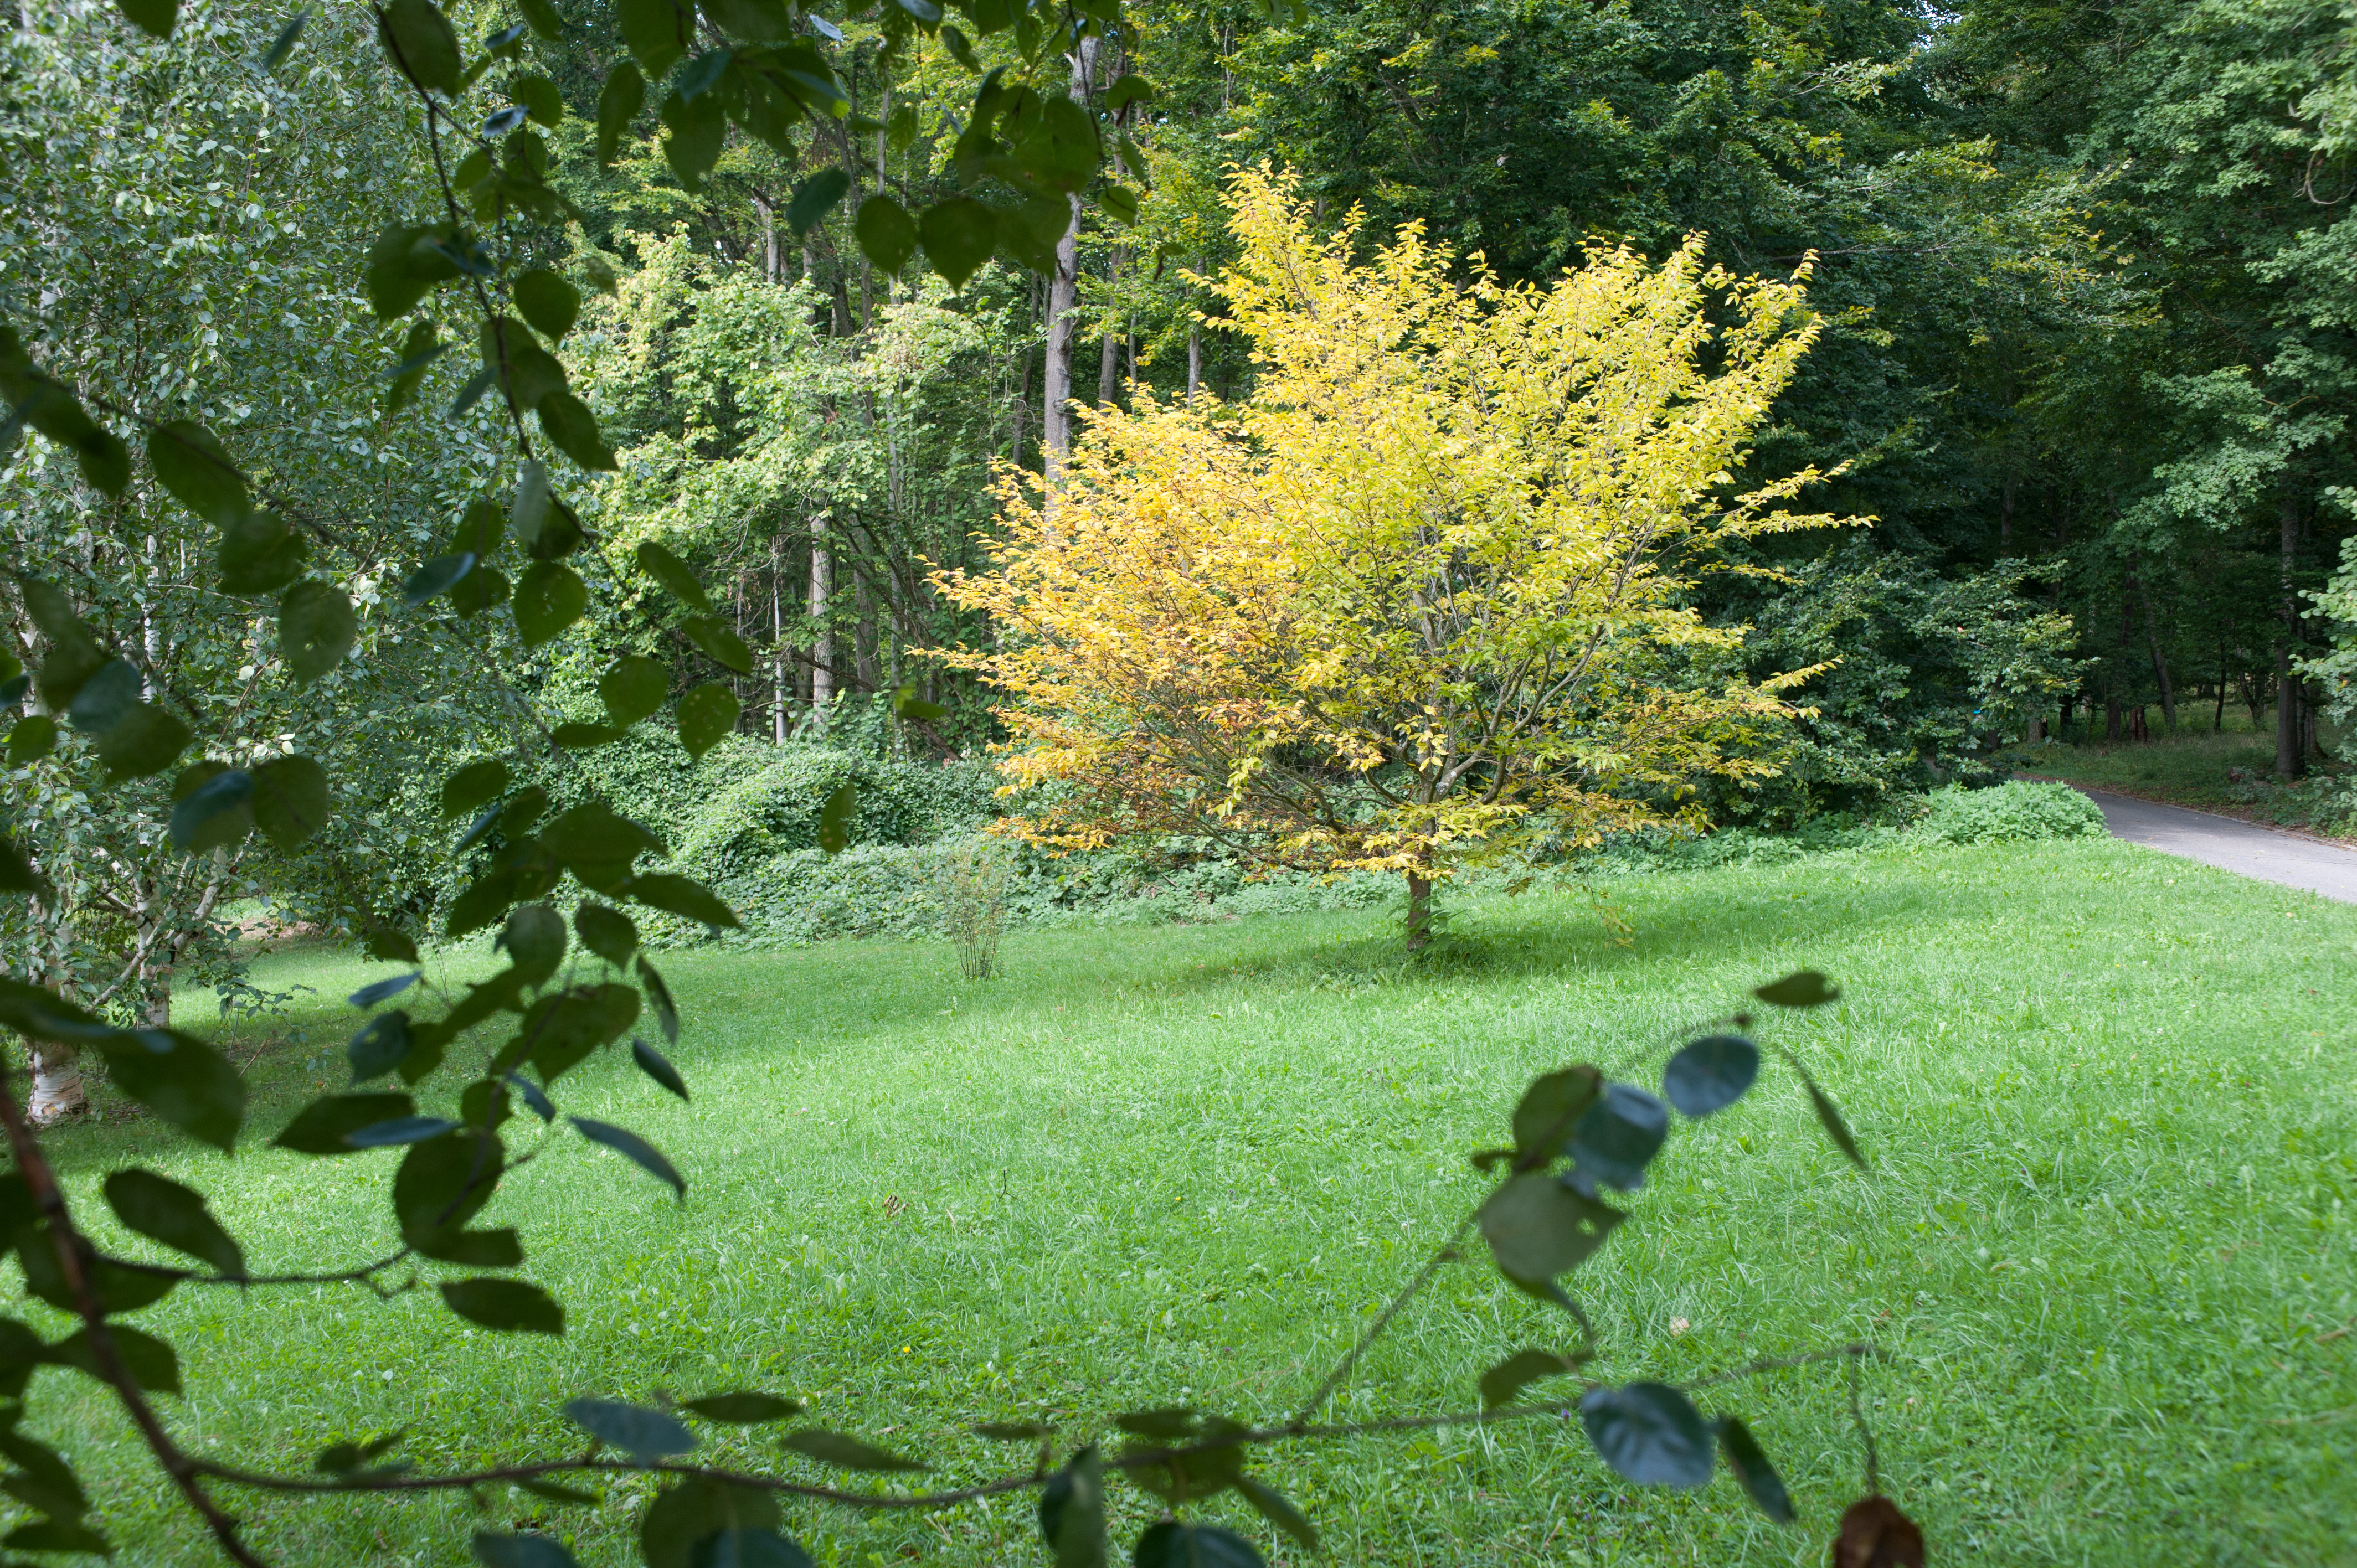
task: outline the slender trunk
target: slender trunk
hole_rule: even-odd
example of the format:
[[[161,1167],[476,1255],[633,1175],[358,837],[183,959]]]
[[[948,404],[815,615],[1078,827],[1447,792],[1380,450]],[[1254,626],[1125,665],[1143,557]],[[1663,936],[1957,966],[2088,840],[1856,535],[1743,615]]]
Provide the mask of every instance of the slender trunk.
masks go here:
[[[2178,728],[2178,720],[2173,683],[2158,633],[2157,622],[2149,595],[2138,573],[2131,572],[2129,581],[2135,589],[2143,613],[2150,658],[2157,679],[2165,724],[2172,733]]]
[[[1078,242],[1082,208],[1080,196],[1069,196],[1070,213],[1067,227],[1056,248],[1054,274],[1050,284],[1044,382],[1043,435],[1043,474],[1052,488],[1062,458],[1070,451],[1072,356],[1076,328]],[[1083,102],[1091,90],[1099,42],[1093,36],[1081,38],[1071,56],[1071,97]]]
[[[1413,870],[1406,873],[1408,905],[1405,928],[1405,949],[1411,955],[1423,950],[1430,942],[1432,921],[1432,881],[1424,872]]]
[[[1022,465],[1028,417],[1032,371],[1032,349],[1028,337],[1024,342],[1019,360],[1009,457],[1018,467]],[[1036,304],[1036,287],[1027,295]]]
[[[2001,491],[1999,528],[1999,554],[2010,555],[2018,479],[2009,474],[2003,481]]]
[[[787,737],[788,677],[782,618],[783,579],[785,571],[784,541],[781,534],[772,538],[772,744],[783,745]]]
[[[780,282],[781,271],[781,253],[772,209],[764,200],[755,196],[753,203],[761,229],[763,242],[763,276],[771,285]]]
[[[2284,482],[2279,510],[2279,579],[2283,628],[2275,662],[2277,693],[2276,774],[2282,779],[2301,777],[2305,768],[2304,731],[2300,686],[2291,661],[2299,633],[2298,610],[2295,577],[2300,510],[2298,495],[2287,473]]]
[[[1201,344],[1199,326],[1190,323],[1188,334],[1188,351],[1187,396],[1190,401],[1199,393],[1201,384]]]
[[[834,693],[831,639],[826,628],[832,582],[832,563],[825,546],[823,520],[814,516],[811,521],[812,550],[808,594],[810,613],[814,626],[812,646],[812,708],[815,727],[823,735]]]
[[[1102,338],[1096,405],[1102,408],[1114,405],[1119,363],[1119,334],[1109,331]]]

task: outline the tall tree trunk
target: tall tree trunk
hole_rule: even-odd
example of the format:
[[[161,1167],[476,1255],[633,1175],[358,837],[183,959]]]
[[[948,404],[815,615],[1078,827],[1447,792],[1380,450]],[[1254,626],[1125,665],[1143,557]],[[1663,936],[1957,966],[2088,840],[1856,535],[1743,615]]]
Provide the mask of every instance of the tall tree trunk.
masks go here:
[[[812,707],[815,728],[823,736],[834,694],[832,640],[826,628],[832,585],[832,562],[826,548],[823,520],[814,515],[811,521],[812,549],[808,593],[809,611],[814,625],[812,647]]]
[[[2173,683],[2158,634],[2157,623],[2149,595],[2138,572],[2131,571],[2128,579],[2134,587],[2143,612],[2150,657],[2158,682],[2165,723],[2172,733],[2177,729],[2178,720]]]
[[[763,274],[766,281],[772,285],[780,283],[782,264],[780,248],[772,210],[766,201],[757,196],[752,199],[763,237]]]
[[[1119,333],[1108,330],[1102,338],[1096,405],[1101,408],[1112,407],[1115,404],[1119,361]]]
[[[2291,662],[2299,634],[2298,605],[2295,580],[2300,510],[2298,493],[2287,473],[2283,484],[2279,510],[2279,579],[2283,628],[2275,662],[2277,690],[2276,774],[2282,779],[2300,778],[2305,768],[2304,728],[2300,684]]]
[[[782,534],[773,535],[771,546],[772,585],[772,744],[782,745],[786,741],[789,689],[782,618],[783,582],[785,571],[784,540]]]
[[[1043,435],[1043,475],[1051,487],[1055,483],[1061,458],[1070,451],[1072,356],[1076,332],[1078,241],[1083,205],[1078,194],[1068,196],[1070,213],[1067,227],[1056,248],[1054,274],[1050,283],[1044,381]],[[1071,96],[1077,102],[1085,101],[1092,88],[1099,39],[1084,36],[1071,53]]]
[[[2002,483],[2001,493],[1999,538],[1999,554],[2006,555],[2010,554],[2018,479],[2009,473]]]
[[[1190,322],[1188,334],[1187,396],[1190,401],[1199,393],[1201,384],[1201,344],[1199,326]]]

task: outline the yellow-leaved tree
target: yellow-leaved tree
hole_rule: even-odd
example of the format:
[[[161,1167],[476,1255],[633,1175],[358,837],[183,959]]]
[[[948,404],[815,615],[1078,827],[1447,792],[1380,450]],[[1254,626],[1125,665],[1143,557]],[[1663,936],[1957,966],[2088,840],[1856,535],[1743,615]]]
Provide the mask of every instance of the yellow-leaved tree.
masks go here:
[[[1048,497],[1006,472],[991,571],[935,579],[951,600],[996,618],[996,646],[939,654],[1006,693],[1001,765],[1014,786],[1052,784],[1054,805],[1012,824],[1038,843],[1085,849],[1133,833],[1205,835],[1255,865],[1400,872],[1407,880],[1409,947],[1427,938],[1433,883],[1543,832],[1592,843],[1605,832],[1689,817],[1696,779],[1772,771],[1743,741],[1809,671],[1759,683],[1680,678],[1741,632],[1706,625],[1691,605],[1694,575],[1728,541],[1834,521],[1785,510],[1815,469],[1745,489],[1735,480],[1749,440],[1819,329],[1798,281],[1738,280],[1705,265],[1698,237],[1659,265],[1619,249],[1542,288],[1450,277],[1453,256],[1411,227],[1361,266],[1340,240],[1320,237],[1286,183],[1262,171],[1232,178],[1231,223],[1242,253],[1217,285],[1259,368],[1249,403],[1156,403],[1093,413]]]

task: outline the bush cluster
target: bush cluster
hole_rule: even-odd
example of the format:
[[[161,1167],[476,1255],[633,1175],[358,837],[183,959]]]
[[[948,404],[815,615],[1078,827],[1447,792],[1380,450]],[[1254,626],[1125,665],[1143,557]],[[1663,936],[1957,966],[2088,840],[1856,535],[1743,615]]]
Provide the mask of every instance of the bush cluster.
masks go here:
[[[2060,783],[2014,781],[1979,789],[1951,787],[1932,792],[1929,812],[1918,832],[1933,841],[1960,844],[2099,837],[2107,832],[2100,809],[2083,793]]]

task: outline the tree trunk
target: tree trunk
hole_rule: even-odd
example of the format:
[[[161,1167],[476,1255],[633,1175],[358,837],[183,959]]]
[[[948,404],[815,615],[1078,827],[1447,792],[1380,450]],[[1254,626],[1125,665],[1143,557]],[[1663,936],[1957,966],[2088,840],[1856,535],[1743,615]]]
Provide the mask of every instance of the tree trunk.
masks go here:
[[[812,549],[808,594],[809,611],[814,625],[812,644],[812,708],[815,729],[823,735],[834,693],[831,639],[826,629],[832,583],[832,564],[824,542],[823,520],[814,517],[811,520]]]
[[[753,202],[763,237],[763,276],[771,285],[780,282],[782,263],[780,243],[772,211],[768,204],[759,197],[754,197]]]
[[[1067,227],[1056,248],[1054,274],[1050,284],[1044,382],[1043,435],[1043,476],[1052,488],[1062,458],[1070,450],[1072,355],[1076,327],[1078,242],[1082,209],[1082,199],[1074,193],[1068,197],[1070,210]],[[1099,39],[1084,36],[1072,52],[1071,96],[1076,101],[1085,100],[1091,89]]]
[[[1188,335],[1188,351],[1187,396],[1190,401],[1199,393],[1201,384],[1201,344],[1199,326],[1190,323]]]
[[[1999,527],[1999,555],[2010,555],[2018,480],[2009,474],[2002,483]]]
[[[2287,475],[2284,484],[2279,510],[2279,577],[2283,629],[2275,662],[2277,690],[2276,774],[2285,779],[2299,778],[2305,769],[2304,729],[2300,685],[2292,667],[2293,650],[2300,635],[2295,575],[2300,509],[2298,492]]]
[[[782,620],[783,579],[785,571],[784,542],[781,534],[772,538],[772,744],[782,745],[788,738],[787,716],[789,693],[786,654]]]
[[[2177,729],[2178,722],[2173,684],[2158,634],[2157,623],[2150,599],[2139,574],[2131,573],[2129,580],[2134,586],[2143,611],[2150,656],[2158,685],[2160,700],[2166,725],[2172,733]]]
[[[1432,921],[1432,880],[1421,871],[1411,871],[1406,874],[1408,907],[1405,927],[1405,950],[1411,954],[1423,950],[1430,942]]]

